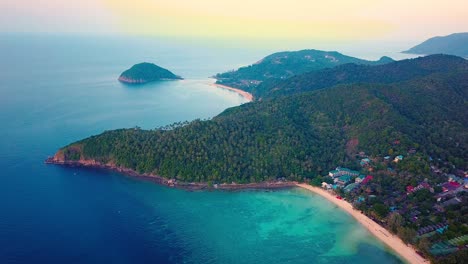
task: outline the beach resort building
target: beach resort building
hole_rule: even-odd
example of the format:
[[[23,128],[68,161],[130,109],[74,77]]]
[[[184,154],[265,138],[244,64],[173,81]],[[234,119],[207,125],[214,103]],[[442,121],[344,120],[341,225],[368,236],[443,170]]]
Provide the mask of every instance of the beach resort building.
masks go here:
[[[336,169],[329,172],[329,176],[333,178],[336,178],[342,176],[358,176],[360,172],[346,168],[337,167]]]
[[[449,254],[457,251],[464,247],[467,244],[468,240],[468,235],[465,235],[451,239],[447,241],[437,243],[432,245],[432,247],[428,250],[431,254],[436,256]],[[459,246],[462,245],[464,246]]]
[[[465,183],[464,182],[464,179],[461,178],[456,176],[453,174],[449,174],[448,177],[448,182],[457,182],[461,184]]]
[[[429,237],[434,235],[437,233],[441,234],[445,232],[448,228],[448,224],[446,223],[440,223],[436,225],[432,225],[421,228],[417,231],[417,234],[418,238],[427,237]]]
[[[351,176],[349,175],[343,175],[339,177],[334,179],[334,182],[338,185],[342,187],[343,187],[351,181]]]
[[[361,184],[365,184],[372,180],[373,180],[373,176],[372,175],[368,175],[362,180]]]
[[[398,163],[398,162],[403,160],[404,156],[403,158],[403,155],[399,155],[395,157],[394,162]]]
[[[322,188],[323,188],[328,190],[333,189],[333,185],[326,182],[322,182]]]
[[[460,187],[461,185],[457,182],[447,182],[443,184],[442,183],[442,188],[443,192],[449,192],[454,191]]]
[[[362,167],[368,166],[370,164],[371,160],[368,158],[363,158],[365,159],[361,159],[360,164]]]
[[[433,188],[426,182],[422,182],[415,187],[411,186],[406,186],[407,194],[415,192],[423,189],[427,189],[432,192],[434,192]]]
[[[350,183],[352,184],[348,184],[344,189],[345,192],[350,192],[355,189],[359,186],[359,183]]]
[[[364,180],[366,176],[361,174],[361,176],[360,174],[357,178],[356,176],[355,183],[360,183]]]

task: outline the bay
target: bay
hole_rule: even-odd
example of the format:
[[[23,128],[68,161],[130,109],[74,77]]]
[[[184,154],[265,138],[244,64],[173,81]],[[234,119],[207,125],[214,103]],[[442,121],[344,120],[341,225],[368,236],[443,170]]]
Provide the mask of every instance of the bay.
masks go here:
[[[400,259],[383,246],[352,218],[322,198],[300,189],[291,189],[278,191],[190,192],[172,189],[103,170],[68,168],[46,165],[42,161],[61,147],[74,141],[111,129],[137,126],[150,129],[180,121],[211,118],[226,109],[247,102],[237,94],[210,86],[213,81],[209,76],[255,61],[272,51],[257,49],[249,50],[165,40],[112,37],[1,35],[0,40],[0,158],[0,263],[376,263],[401,263]],[[134,64],[143,61],[154,62],[186,78],[182,81],[154,83],[137,87],[124,85],[116,81],[119,73]]]

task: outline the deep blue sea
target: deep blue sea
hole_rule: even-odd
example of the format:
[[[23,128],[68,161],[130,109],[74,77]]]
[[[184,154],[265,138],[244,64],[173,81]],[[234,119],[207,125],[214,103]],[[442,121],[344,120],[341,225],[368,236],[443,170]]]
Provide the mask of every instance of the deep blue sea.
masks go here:
[[[383,246],[352,218],[322,198],[303,190],[220,192],[190,192],[172,189],[118,174],[100,170],[69,168],[43,164],[44,159],[66,144],[111,129],[138,126],[149,129],[179,121],[213,117],[229,107],[245,103],[245,99],[234,93],[209,86],[213,81],[209,76],[259,60],[272,51],[256,49],[251,50],[167,40],[101,37],[2,35],[0,42],[0,263],[281,263],[401,263],[400,259]],[[156,83],[137,87],[120,84],[116,79],[121,72],[134,64],[143,61],[153,62],[186,78],[182,81]]]

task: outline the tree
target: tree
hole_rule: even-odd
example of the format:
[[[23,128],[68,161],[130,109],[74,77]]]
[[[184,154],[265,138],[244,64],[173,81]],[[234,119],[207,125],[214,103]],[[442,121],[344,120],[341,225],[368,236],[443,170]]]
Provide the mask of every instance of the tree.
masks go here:
[[[431,244],[428,238],[426,237],[424,237],[419,240],[417,245],[419,249],[420,249],[425,253],[427,254]]]
[[[417,234],[418,233],[414,230],[410,228],[403,227],[399,227],[398,229],[397,227],[397,235],[406,243],[412,243]]]
[[[383,204],[379,203],[375,203],[373,207],[374,212],[376,213],[378,217],[383,218],[387,215],[389,211],[388,207]]]
[[[310,183],[313,187],[314,186],[320,187],[322,183],[322,177],[318,176],[314,178],[313,178]]]
[[[390,229],[393,233],[397,233],[398,228],[402,226],[403,222],[403,218],[400,214],[396,212],[393,212],[389,215],[388,220],[388,224]]]

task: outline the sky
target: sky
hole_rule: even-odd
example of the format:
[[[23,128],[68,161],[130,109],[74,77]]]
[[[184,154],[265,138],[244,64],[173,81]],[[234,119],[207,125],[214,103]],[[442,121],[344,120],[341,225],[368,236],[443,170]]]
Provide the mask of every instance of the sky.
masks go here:
[[[0,0],[0,32],[90,34],[104,35],[109,34],[136,36],[149,36],[212,39],[240,39],[256,41],[270,41],[274,39],[329,41],[381,40],[397,40],[420,41],[433,36],[446,35],[451,33],[468,31],[468,0],[327,0],[323,1],[307,0],[85,0]]]

